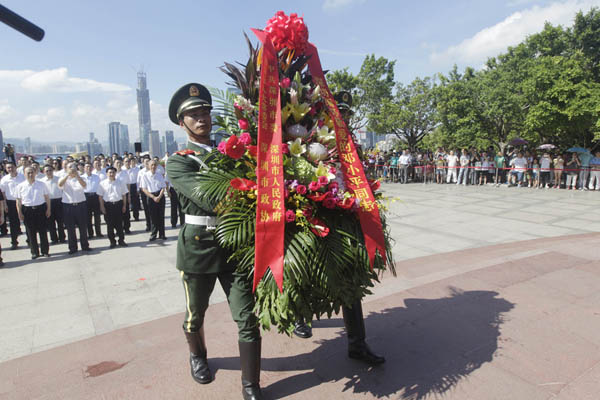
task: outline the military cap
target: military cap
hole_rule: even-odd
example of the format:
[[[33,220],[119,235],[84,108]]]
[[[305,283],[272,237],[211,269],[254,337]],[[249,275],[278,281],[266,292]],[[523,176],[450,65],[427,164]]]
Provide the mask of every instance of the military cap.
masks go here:
[[[352,106],[352,95],[347,91],[340,91],[340,92],[335,93],[334,98],[340,111],[350,111]]]
[[[207,88],[200,84],[196,83],[190,83],[183,86],[175,92],[170,102],[169,109],[169,117],[172,122],[179,125],[179,120],[183,112],[200,107],[206,107],[212,110],[212,101],[211,96]]]

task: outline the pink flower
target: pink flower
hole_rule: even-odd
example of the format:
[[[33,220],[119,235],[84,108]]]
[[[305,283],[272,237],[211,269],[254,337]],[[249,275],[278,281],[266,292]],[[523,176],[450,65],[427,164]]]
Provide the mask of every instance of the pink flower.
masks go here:
[[[335,167],[331,167],[329,171],[330,173],[335,175],[337,171]]]
[[[289,147],[287,143],[282,143],[282,153],[285,154],[289,154]]]
[[[332,181],[334,182],[332,182],[328,185],[328,189],[331,190],[335,189],[339,189],[339,185],[338,182]]]
[[[335,208],[337,203],[336,199],[332,197],[329,197],[324,200],[323,199],[323,203],[324,207],[331,209],[333,209]]]
[[[247,120],[245,119],[239,119],[238,122],[239,128],[243,130],[247,130],[249,126],[249,124]]]
[[[310,181],[309,187],[308,185],[309,190],[313,191],[317,191],[321,188],[321,184],[319,182],[313,181],[311,183]]]
[[[297,185],[295,189],[296,193],[301,194],[299,195],[304,195],[307,191],[306,186],[302,185]]]
[[[289,88],[291,84],[291,82],[290,78],[286,77],[285,78],[284,77],[280,83],[280,84],[283,89]]]
[[[239,141],[245,145],[249,145],[252,143],[252,139],[249,133],[247,132],[242,132],[239,137]]]
[[[287,222],[291,222],[295,221],[296,217],[295,212],[292,210],[287,210],[285,214],[286,223]]]
[[[306,217],[310,217],[312,214],[312,208],[308,207],[302,210],[303,215]]]
[[[318,179],[318,183],[322,186],[327,185],[329,181],[329,179],[325,176],[319,176]]]
[[[227,141],[221,141],[218,145],[217,150],[223,154],[225,154],[226,142]]]

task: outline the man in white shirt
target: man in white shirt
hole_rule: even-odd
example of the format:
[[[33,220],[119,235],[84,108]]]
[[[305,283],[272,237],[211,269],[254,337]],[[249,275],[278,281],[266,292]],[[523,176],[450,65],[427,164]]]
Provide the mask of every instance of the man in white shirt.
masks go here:
[[[408,168],[410,164],[411,160],[411,158],[410,154],[408,150],[403,150],[402,154],[399,158],[398,160],[399,174],[399,182],[403,184],[407,183],[408,179]]]
[[[137,165],[136,159],[132,157],[128,159],[127,164],[128,167],[127,171],[129,175],[129,196],[131,204],[131,208],[133,215],[134,221],[139,221],[140,201],[140,197],[138,191],[138,185],[137,185],[140,169]]]
[[[18,235],[21,234],[20,221],[17,210],[16,202],[17,196],[16,188],[20,183],[25,181],[25,177],[17,172],[16,165],[11,162],[7,162],[5,167],[8,174],[0,180],[0,187],[3,193],[6,202],[5,213],[8,217],[11,239],[11,250],[17,249],[18,245]]]
[[[143,206],[144,211],[144,215],[146,223],[146,232],[150,232],[152,226],[151,221],[150,214],[148,210],[148,198],[142,189],[141,184],[142,186],[142,180],[145,175],[149,172],[150,168],[150,160],[144,157],[143,162],[143,168],[140,169],[138,176],[137,183],[138,191],[140,195],[140,199]]]
[[[468,154],[466,149],[462,149],[462,154],[460,157],[460,169],[458,177],[458,181],[457,184],[463,183],[461,184],[466,185],[467,185],[467,181],[469,173],[468,166],[469,168],[470,161],[470,157]]]
[[[130,234],[131,218],[130,210],[129,189],[129,174],[126,168],[123,167],[123,161],[121,158],[117,158],[114,162],[114,166],[116,170],[116,179],[122,182],[127,190],[127,195],[124,201],[125,210],[122,217],[123,229],[126,234]]]
[[[164,225],[165,197],[166,183],[162,174],[157,171],[158,161],[152,160],[150,163],[150,171],[143,176],[141,184],[142,189],[147,196],[148,208],[151,220],[152,230],[149,241],[155,241],[158,235],[161,240],[166,240]]]
[[[44,170],[45,176],[39,180],[45,184],[49,192],[51,207],[51,213],[48,222],[48,229],[52,243],[65,243],[66,239],[65,235],[64,226],[62,204],[62,189],[58,187],[59,178],[54,175],[54,170],[53,166],[48,164],[49,165],[44,166]]]
[[[452,181],[453,183],[457,183],[457,172],[456,170],[458,162],[459,161],[457,156],[455,155],[453,150],[452,149],[447,157],[447,162],[448,172],[446,182],[449,183]]]
[[[517,157],[512,159],[510,162],[510,164],[513,168],[510,173],[513,186],[518,184],[519,188],[522,186],[524,174],[527,169],[527,159],[523,157],[523,153],[519,151]],[[515,182],[515,177],[516,179],[517,182]]]
[[[93,163],[93,167],[94,167],[92,171],[93,174],[98,176],[100,180],[101,181],[107,178],[106,173],[102,170],[101,165],[101,163],[99,159],[95,159]]]
[[[87,228],[88,238],[94,238],[94,228],[97,237],[101,237],[105,236],[101,232],[101,214],[97,192],[100,181],[100,177],[92,173],[92,164],[88,162],[84,167],[84,173],[81,177],[86,182],[86,186],[84,192],[86,200],[87,212]]]
[[[107,225],[107,233],[110,243],[110,248],[115,248],[117,245],[115,238],[115,230],[118,237],[118,245],[124,247],[128,247],[124,240],[124,235],[122,218],[125,211],[125,200],[128,192],[124,183],[116,178],[116,169],[113,167],[107,167],[107,179],[100,182],[98,189],[98,193],[101,212],[104,214]]]
[[[25,225],[30,248],[33,260],[40,256],[40,249],[42,255],[49,257],[49,248],[46,222],[51,213],[51,206],[49,192],[45,184],[35,179],[36,175],[35,169],[30,166],[25,168],[26,181],[20,183],[17,187],[17,210],[19,218]],[[40,242],[38,246],[38,235]]]
[[[75,228],[77,224],[79,230],[81,249],[84,251],[91,251],[88,240],[87,231],[87,209],[84,191],[86,183],[81,177],[78,172],[76,163],[70,162],[67,166],[67,173],[63,178],[59,179],[59,187],[63,189],[62,203],[64,220],[67,231],[69,250],[70,255],[77,253],[77,238]]]

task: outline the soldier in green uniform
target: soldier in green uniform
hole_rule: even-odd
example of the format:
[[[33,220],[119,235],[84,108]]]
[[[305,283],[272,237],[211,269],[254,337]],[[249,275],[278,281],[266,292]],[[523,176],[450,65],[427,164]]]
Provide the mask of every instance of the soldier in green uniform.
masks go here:
[[[371,365],[376,365],[385,363],[385,358],[371,351],[366,342],[366,333],[361,301],[359,300],[354,303],[351,307],[342,306],[342,312],[348,340],[348,356]],[[350,131],[349,120],[353,113],[351,109],[352,103],[352,97],[350,93],[346,91],[340,91],[334,95],[339,111]],[[294,334],[301,338],[310,338],[312,335],[312,330],[303,319],[296,321]],[[362,159],[362,151],[358,145],[356,145],[358,154]],[[352,134],[352,138],[355,143],[357,142]]]
[[[261,340],[257,318],[253,312],[254,302],[251,282],[244,276],[235,272],[235,265],[227,262],[227,253],[218,245],[212,232],[216,224],[215,204],[208,204],[193,194],[200,172],[206,167],[205,163],[215,154],[210,144],[211,120],[211,95],[205,87],[196,83],[190,83],[180,88],[172,97],[169,108],[169,118],[186,132],[188,137],[187,150],[175,153],[167,160],[166,171],[186,217],[185,222],[179,233],[176,267],[181,271],[186,301],[186,313],[183,328],[189,346],[191,371],[192,376],[198,383],[209,383],[213,379],[207,360],[207,350],[204,332],[204,318],[210,295],[218,278],[227,298],[233,319],[238,325],[239,347],[242,376],[242,393],[245,400],[263,399],[259,385],[261,350]]]

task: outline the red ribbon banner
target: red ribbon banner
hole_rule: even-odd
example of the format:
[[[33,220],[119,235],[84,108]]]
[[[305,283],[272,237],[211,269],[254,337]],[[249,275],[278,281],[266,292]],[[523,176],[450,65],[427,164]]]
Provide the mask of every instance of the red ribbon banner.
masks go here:
[[[331,114],[335,129],[337,146],[346,186],[353,191],[355,195],[360,201],[359,218],[364,237],[366,247],[370,262],[371,270],[373,267],[377,250],[386,263],[385,242],[382,225],[377,204],[366,177],[351,136],[326,82],[316,47],[310,42],[305,52],[308,57],[308,66],[313,78],[313,82],[320,86],[322,96]]]
[[[269,267],[280,291],[283,285],[285,212],[282,145],[281,116],[278,62],[277,54],[271,41],[263,31],[251,29],[263,44],[261,63],[261,76],[259,94],[258,149],[257,166],[257,180],[258,188],[255,236],[255,263],[253,289],[254,291]]]

